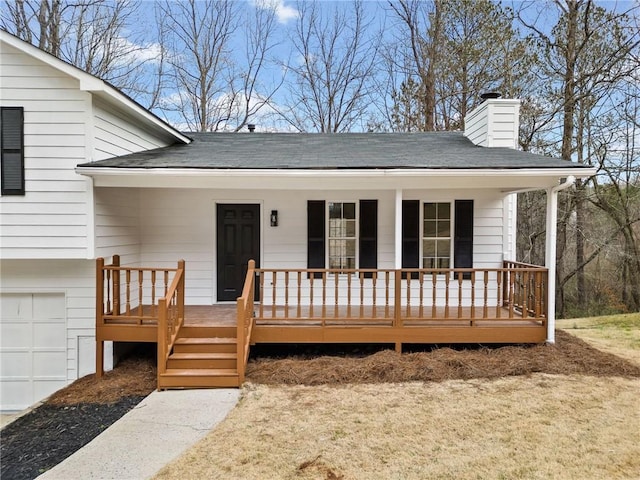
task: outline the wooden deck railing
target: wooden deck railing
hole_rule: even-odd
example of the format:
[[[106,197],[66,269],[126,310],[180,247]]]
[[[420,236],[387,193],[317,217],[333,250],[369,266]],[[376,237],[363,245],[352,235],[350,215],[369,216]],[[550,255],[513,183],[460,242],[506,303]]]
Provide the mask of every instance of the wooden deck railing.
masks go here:
[[[103,258],[96,259],[96,372],[99,377],[103,372],[103,344],[104,340],[158,341],[159,359],[167,357],[184,317],[184,274],[185,264],[183,260],[179,261],[177,268],[154,268],[127,266],[120,266],[120,256],[114,255],[111,264],[106,264]],[[164,362],[159,362],[159,372]]]
[[[167,295],[174,276],[184,265],[183,261],[178,262],[178,268],[156,268],[125,266],[120,266],[120,257],[114,254],[112,264],[106,265],[103,258],[97,258],[96,263],[96,301],[97,321],[99,325],[114,323],[120,324],[125,323],[137,325],[151,324],[155,325],[159,314],[158,309],[158,300]]]
[[[184,278],[185,264],[184,260],[179,260],[176,274],[165,296],[158,301],[157,357],[157,367],[158,379],[161,374],[166,372],[166,367],[168,358],[172,350],[179,331],[184,323],[184,313],[185,283]]]
[[[242,294],[237,300],[237,368],[240,385],[244,380],[246,365],[248,361],[252,330],[254,321],[255,270],[255,261],[250,259]]]
[[[537,266],[505,261],[503,268],[471,269],[365,269],[343,270],[321,269],[258,269],[260,301],[255,320],[264,324],[289,324],[299,320],[314,320],[321,326],[341,324],[373,324],[399,327],[426,321],[462,321],[473,327],[478,320],[515,319],[534,320],[544,324],[546,317],[546,301],[547,269]]]

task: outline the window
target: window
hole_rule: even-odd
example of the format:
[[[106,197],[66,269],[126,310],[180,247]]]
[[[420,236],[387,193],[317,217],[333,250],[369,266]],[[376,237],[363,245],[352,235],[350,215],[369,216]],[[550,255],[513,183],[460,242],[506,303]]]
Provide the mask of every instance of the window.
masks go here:
[[[423,268],[449,268],[450,264],[451,248],[451,208],[450,203],[425,203],[423,211],[422,265]]]
[[[24,195],[25,191],[24,182],[24,163],[23,140],[23,107],[2,107],[0,110],[0,147],[1,157],[0,161],[1,191],[1,195]]]
[[[457,200],[453,203],[445,202],[421,204],[419,200],[402,200],[402,268],[473,268],[473,244],[474,200]],[[470,274],[465,274],[466,279]]]
[[[328,202],[329,215],[328,250],[329,269],[356,269],[356,203]]]
[[[349,269],[360,268],[373,269],[377,268],[377,200],[361,200],[357,202],[327,202],[323,200],[309,200],[307,207],[307,268],[322,269],[326,268]]]

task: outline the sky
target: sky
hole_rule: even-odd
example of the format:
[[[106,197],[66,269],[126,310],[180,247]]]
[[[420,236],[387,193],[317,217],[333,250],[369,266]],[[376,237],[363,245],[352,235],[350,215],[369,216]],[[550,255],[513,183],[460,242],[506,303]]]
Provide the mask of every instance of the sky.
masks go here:
[[[270,8],[275,11],[277,22],[274,40],[276,45],[270,54],[270,62],[261,81],[260,88],[263,95],[272,90],[281,80],[287,66],[292,67],[298,66],[303,60],[291,40],[299,13],[300,3],[288,0],[235,0],[235,4],[245,15],[256,9]],[[155,63],[160,49],[155,27],[155,1],[144,0],[141,4],[136,17],[130,25],[122,30],[120,41],[133,49],[132,56],[139,60],[147,60],[146,80],[152,82]],[[366,14],[373,23],[372,33],[377,39],[381,39],[385,42],[397,41],[398,21],[391,11],[388,1],[363,0],[363,6]],[[276,120],[275,112],[284,109],[284,105],[291,102],[295,85],[289,88],[286,83],[274,95],[272,99],[273,107],[266,106],[250,121],[257,124],[257,130],[280,130],[289,131],[293,128],[286,122]],[[527,7],[525,11],[531,20],[536,20],[536,25],[544,30],[549,28],[555,21],[552,8],[546,8],[548,2],[540,0],[511,1],[504,0],[502,6],[517,8]],[[239,28],[235,33],[231,46],[231,54],[237,62],[241,63],[247,44]],[[162,95],[162,102],[165,106],[180,99],[180,89],[168,80]],[[610,1],[597,2],[608,9],[621,11],[636,6],[640,6],[640,0],[626,1]],[[164,109],[155,112],[180,129],[188,129],[188,125],[181,119],[178,113]],[[334,7],[349,10],[351,3],[346,1],[326,1],[320,0],[318,4],[323,12],[330,12]],[[372,105],[353,130],[366,130],[369,118],[377,114]],[[127,92],[143,104],[148,104],[144,96],[129,91]],[[229,96],[229,92],[221,92],[215,99],[219,103]],[[3,1],[0,9],[6,8],[7,3]],[[184,52],[173,52],[178,56]],[[235,127],[231,121],[229,127]],[[290,74],[288,79],[293,80]]]

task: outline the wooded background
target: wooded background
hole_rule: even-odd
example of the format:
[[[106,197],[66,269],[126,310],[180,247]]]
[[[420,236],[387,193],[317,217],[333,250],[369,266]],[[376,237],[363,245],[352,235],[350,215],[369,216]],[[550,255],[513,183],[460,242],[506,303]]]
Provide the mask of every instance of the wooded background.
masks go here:
[[[94,0],[15,0],[1,3],[0,17],[4,29],[86,71],[103,78],[176,127],[188,131],[241,131],[249,123],[259,124],[258,130],[319,132],[380,131],[408,132],[463,129],[464,115],[478,104],[481,92],[498,91],[506,98],[521,98],[520,148],[598,167],[598,174],[561,194],[558,229],[557,310],[561,317],[640,311],[640,6],[635,2],[596,2],[588,0],[526,1],[510,4],[483,0],[406,0],[383,2],[301,2],[284,5],[283,0],[150,2]],[[545,196],[541,191],[519,194],[518,261],[544,264]]]

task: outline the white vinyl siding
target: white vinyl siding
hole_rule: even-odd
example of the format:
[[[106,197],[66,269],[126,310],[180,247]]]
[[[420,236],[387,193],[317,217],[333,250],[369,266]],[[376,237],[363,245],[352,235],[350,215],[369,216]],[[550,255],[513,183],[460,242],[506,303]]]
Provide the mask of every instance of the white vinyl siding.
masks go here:
[[[131,119],[124,113],[106,104],[98,99],[94,99],[93,107],[94,117],[94,146],[93,161],[101,160],[131,153],[163,147],[171,142],[169,138],[162,139],[152,135],[138,126],[136,121]]]
[[[90,94],[79,91],[79,82],[8,46],[3,44],[0,61],[2,65],[0,88],[0,98],[3,106],[20,106],[24,108],[25,196],[4,196],[0,199],[2,258],[86,258],[86,240],[87,180],[74,173],[75,166],[85,160],[85,123],[87,107],[90,101]],[[44,213],[52,218],[44,223],[40,222]]]
[[[95,208],[95,241],[96,257],[109,257],[115,254],[121,255],[121,265],[127,265],[138,263],[140,258],[140,193],[138,189],[115,188],[106,189],[102,188],[95,188],[94,194]]]
[[[141,265],[173,267],[180,258],[186,261],[186,290],[187,302],[193,304],[211,304],[215,299],[216,248],[215,235],[215,203],[259,203],[262,209],[261,248],[262,267],[268,268],[306,269],[307,254],[306,249],[307,201],[327,197],[356,202],[361,198],[378,199],[378,267],[382,269],[393,268],[395,257],[395,206],[395,191],[333,191],[329,193],[322,191],[246,191],[194,189],[131,189],[131,198],[139,197],[139,206],[132,200],[111,211],[115,217],[109,220],[119,233],[130,231],[130,236],[116,235],[112,238],[130,239],[133,243],[119,246],[114,242],[107,250],[104,237],[96,241],[97,249],[105,254],[132,252],[139,247]],[[406,198],[414,198],[424,202],[452,202],[461,198],[474,200],[474,268],[496,268],[501,266],[503,257],[503,196],[500,192],[478,191],[413,190],[406,192]],[[116,197],[124,199],[118,189],[97,188],[96,199]],[[278,210],[278,227],[270,227],[268,212]],[[135,243],[135,227],[138,227],[139,245]],[[102,232],[101,221],[97,220],[96,230]],[[122,218],[117,219],[116,211],[121,211]],[[104,206],[95,209],[101,211]]]

